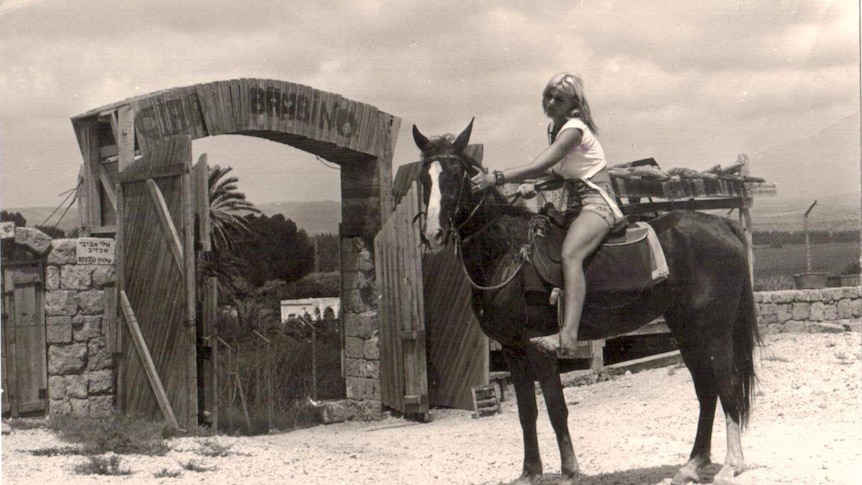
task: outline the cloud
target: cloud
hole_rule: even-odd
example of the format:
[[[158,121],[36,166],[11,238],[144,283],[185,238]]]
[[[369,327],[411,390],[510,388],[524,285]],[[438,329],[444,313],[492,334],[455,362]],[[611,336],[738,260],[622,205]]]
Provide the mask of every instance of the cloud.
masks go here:
[[[460,131],[472,117],[477,117],[473,140],[485,144],[486,163],[497,168],[526,162],[546,145],[539,95],[546,80],[558,70],[581,71],[604,143],[617,162],[652,155],[677,165],[718,163],[742,150],[756,149],[820,128],[859,108],[858,5],[853,1],[712,1],[590,2],[551,0],[528,6],[503,2],[444,1],[429,3],[385,1],[249,2],[73,0],[54,2],[0,2],[0,134],[2,138],[3,204],[11,197],[37,196],[20,190],[14,165],[39,165],[44,156],[30,147],[42,146],[68,165],[73,178],[80,158],[68,118],[99,106],[171,87],[243,77],[271,78],[306,84],[372,105],[403,119],[395,164],[413,161],[417,154],[408,131],[415,122],[428,134]]]

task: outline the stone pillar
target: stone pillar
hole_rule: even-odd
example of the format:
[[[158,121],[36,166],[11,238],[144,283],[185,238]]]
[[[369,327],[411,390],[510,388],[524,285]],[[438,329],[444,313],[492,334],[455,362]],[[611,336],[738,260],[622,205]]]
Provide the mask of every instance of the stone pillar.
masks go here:
[[[117,282],[114,264],[78,264],[77,249],[79,239],[59,239],[51,241],[51,249],[47,257],[45,293],[45,308],[47,329],[46,340],[48,357],[49,403],[49,413],[100,416],[110,414],[115,408],[115,368],[112,353],[107,344],[106,335],[111,329],[105,328],[114,321],[105,321],[106,289],[113,288]]]
[[[380,412],[380,378],[377,310],[376,306],[377,296],[374,278],[373,248],[371,243],[360,237],[344,238],[341,243],[342,263],[342,313],[344,332],[344,368],[347,398],[366,402],[366,410]]]

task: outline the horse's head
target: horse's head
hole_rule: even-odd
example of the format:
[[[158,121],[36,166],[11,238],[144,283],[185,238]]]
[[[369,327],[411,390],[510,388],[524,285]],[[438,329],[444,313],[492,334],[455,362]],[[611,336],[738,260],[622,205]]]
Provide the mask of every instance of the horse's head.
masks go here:
[[[470,177],[481,169],[464,151],[469,141],[473,122],[471,121],[467,128],[456,137],[449,135],[427,138],[413,125],[413,136],[422,156],[422,169],[420,175],[426,212],[422,230],[424,237],[433,253],[443,249],[453,231],[457,230],[457,225],[469,216],[469,206],[474,197],[471,190]]]

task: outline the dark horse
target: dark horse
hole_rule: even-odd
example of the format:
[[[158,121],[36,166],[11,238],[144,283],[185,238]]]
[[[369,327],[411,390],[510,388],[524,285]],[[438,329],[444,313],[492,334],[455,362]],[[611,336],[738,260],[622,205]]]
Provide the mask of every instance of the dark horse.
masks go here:
[[[749,417],[755,376],[752,352],[759,341],[745,239],[740,226],[726,219],[692,211],[671,211],[648,222],[654,228],[664,250],[670,272],[668,280],[643,293],[631,304],[615,306],[590,305],[589,296],[580,327],[579,338],[588,340],[606,338],[633,330],[663,315],[693,379],[701,410],[690,459],[673,478],[675,484],[699,480],[705,466],[710,464],[711,439],[717,399],[721,400],[726,422],[727,452],[724,465],[715,477],[715,483],[730,480],[744,469],[740,432]],[[473,283],[472,305],[483,332],[501,344],[515,390],[524,443],[523,481],[531,481],[543,473],[536,431],[537,409],[534,380],[540,383],[561,454],[561,469],[567,480],[575,481],[579,470],[567,424],[568,415],[556,356],[540,351],[528,339],[558,332],[557,314],[544,295],[537,296],[524,291],[523,278],[514,277],[518,251],[526,241],[530,213],[514,205],[496,189],[473,194],[469,177],[482,168],[464,153],[472,128],[472,122],[457,138],[451,135],[429,139],[413,127],[414,140],[422,153],[423,168],[420,173],[426,208],[422,235],[432,251],[439,251],[452,239],[458,245],[466,272]]]

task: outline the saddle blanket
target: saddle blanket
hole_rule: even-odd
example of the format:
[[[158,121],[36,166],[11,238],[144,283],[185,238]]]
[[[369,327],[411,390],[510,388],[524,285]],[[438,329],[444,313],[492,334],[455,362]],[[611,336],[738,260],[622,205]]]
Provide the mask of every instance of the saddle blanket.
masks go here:
[[[651,288],[668,277],[669,271],[663,250],[653,228],[646,223],[638,222],[629,225],[624,235],[608,237],[599,248],[585,263],[584,269],[587,282],[588,294],[641,291]],[[566,233],[564,229],[543,216],[535,216],[532,224],[530,237],[531,247],[528,260],[535,272],[528,271],[525,283],[528,290],[546,291],[546,285],[563,289],[563,280],[561,258],[561,246]],[[531,281],[530,273],[535,273],[541,281]]]

